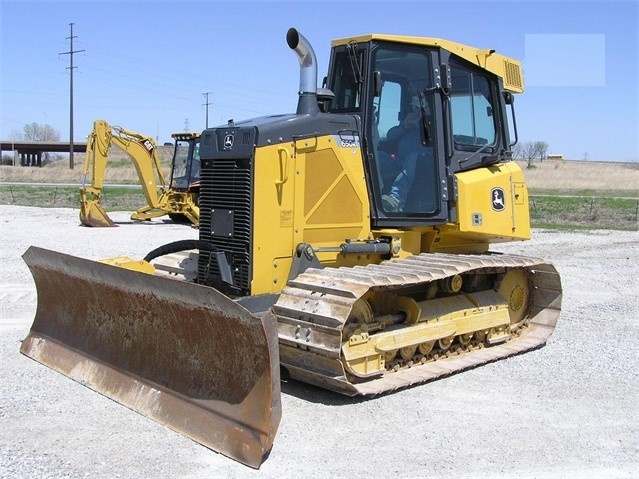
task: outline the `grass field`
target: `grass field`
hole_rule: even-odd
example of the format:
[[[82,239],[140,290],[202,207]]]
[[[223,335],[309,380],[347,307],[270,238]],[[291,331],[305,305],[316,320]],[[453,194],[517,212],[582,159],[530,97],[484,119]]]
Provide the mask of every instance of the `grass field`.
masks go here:
[[[639,163],[625,163],[569,161],[547,161],[534,163],[532,168],[526,168],[525,163],[520,163],[524,171],[529,189],[531,220],[533,227],[571,229],[611,229],[638,230],[639,208]],[[62,160],[41,168],[0,166],[0,182],[60,183],[78,184],[72,187],[50,186],[0,186],[0,204],[51,207],[78,207],[78,193],[83,167],[83,158],[79,155],[75,160],[75,170],[69,170],[68,160]],[[102,204],[107,211],[133,211],[145,205],[145,199],[141,189],[111,186],[104,189]],[[116,184],[138,184],[137,174],[130,160],[123,153],[113,150],[104,182]],[[169,176],[171,147],[159,147],[165,177]]]

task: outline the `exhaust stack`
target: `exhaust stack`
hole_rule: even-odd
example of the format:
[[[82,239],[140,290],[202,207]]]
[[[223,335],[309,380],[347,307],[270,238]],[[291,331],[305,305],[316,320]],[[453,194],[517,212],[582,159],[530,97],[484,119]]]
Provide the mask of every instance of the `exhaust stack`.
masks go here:
[[[296,114],[314,114],[320,112],[317,100],[317,60],[313,48],[303,35],[302,35],[294,28],[290,28],[287,32],[286,38],[288,46],[297,54],[300,65],[300,76],[299,99]]]

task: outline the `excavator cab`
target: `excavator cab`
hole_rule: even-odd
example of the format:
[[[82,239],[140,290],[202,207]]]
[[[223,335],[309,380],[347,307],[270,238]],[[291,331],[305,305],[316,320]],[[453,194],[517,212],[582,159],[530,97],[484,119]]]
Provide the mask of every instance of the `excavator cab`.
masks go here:
[[[175,142],[170,182],[171,188],[176,191],[183,192],[187,192],[199,188],[200,176],[200,172],[199,133],[175,133],[171,135]]]
[[[197,226],[199,222],[200,165],[200,133],[175,133],[171,135],[175,141],[169,189],[165,199],[168,215],[174,222],[186,223],[190,222]]]

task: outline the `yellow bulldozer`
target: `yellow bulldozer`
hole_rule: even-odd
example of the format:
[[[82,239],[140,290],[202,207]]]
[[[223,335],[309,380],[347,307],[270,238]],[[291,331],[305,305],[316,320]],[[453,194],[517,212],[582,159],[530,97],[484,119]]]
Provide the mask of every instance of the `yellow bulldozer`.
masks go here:
[[[96,120],[88,138],[80,190],[80,220],[83,225],[93,227],[103,227],[116,226],[102,206],[101,201],[103,194],[104,181],[111,147],[116,146],[128,155],[135,168],[147,202],[146,206],[140,208],[130,216],[132,220],[143,221],[167,215],[175,222],[190,222],[197,227],[199,223],[199,133],[177,133],[172,135],[175,143],[171,167],[171,177],[168,185],[164,175],[155,140],[151,137],[114,125],[109,125],[105,120]],[[90,187],[86,182],[90,174]]]
[[[555,268],[542,259],[500,253],[492,249],[501,242],[529,240],[531,234],[525,178],[510,154],[518,136],[512,99],[524,89],[520,63],[488,49],[478,49],[443,39],[371,34],[333,40],[327,76],[318,89],[316,58],[310,43],[293,27],[285,35],[301,66],[297,112],[229,123],[202,131],[200,144],[201,172],[199,237],[159,247],[142,260],[118,258],[96,262],[33,247],[23,254],[37,284],[38,306],[34,323],[21,348],[22,353],[244,464],[258,468],[270,452],[281,417],[280,373],[346,395],[378,396],[539,347],[552,334],[561,309],[562,284]],[[160,266],[165,255],[191,254],[196,250],[196,261],[185,262],[183,275],[166,276]]]

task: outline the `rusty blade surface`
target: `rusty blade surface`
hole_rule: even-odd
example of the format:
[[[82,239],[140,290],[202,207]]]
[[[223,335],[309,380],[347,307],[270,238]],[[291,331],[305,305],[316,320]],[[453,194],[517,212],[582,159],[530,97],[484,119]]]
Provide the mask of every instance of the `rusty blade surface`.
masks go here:
[[[38,296],[37,311],[31,330],[22,344],[21,352],[92,389],[181,433],[206,446],[251,467],[258,468],[270,451],[281,417],[281,407],[277,326],[275,318],[267,314],[260,318],[253,315],[215,289],[128,270],[31,246],[23,256],[34,278]]]

